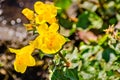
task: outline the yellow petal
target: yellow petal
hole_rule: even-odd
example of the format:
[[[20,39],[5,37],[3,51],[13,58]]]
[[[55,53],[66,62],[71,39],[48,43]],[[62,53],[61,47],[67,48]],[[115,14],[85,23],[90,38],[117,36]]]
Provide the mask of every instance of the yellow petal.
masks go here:
[[[52,16],[50,17],[55,17],[57,14],[57,7],[56,7],[52,4],[46,4],[46,7],[48,8],[49,14]]]
[[[32,45],[28,45],[22,48],[21,47],[20,53],[22,54],[26,53],[24,54],[28,53],[26,54],[32,54],[33,51],[35,47],[33,46],[35,45],[30,44]]]
[[[41,49],[42,40],[41,36],[39,36],[33,41],[35,45],[35,48],[40,49]]]
[[[62,48],[60,47],[58,48],[54,47],[56,48],[51,48],[44,44],[41,48],[41,51],[45,53],[46,54],[54,54],[60,50]],[[58,46],[57,45],[57,47],[58,47]]]
[[[22,13],[28,18],[26,19],[33,20],[34,18],[34,12],[31,10],[27,8],[26,8],[22,10]]]
[[[40,35],[46,33],[44,32],[48,31],[48,26],[45,22],[44,24],[39,25],[41,26],[36,27],[37,30]]]
[[[20,55],[25,53],[29,54],[33,54],[32,53],[35,48],[35,46],[31,44],[32,45],[28,45],[20,49],[17,49],[9,48],[10,52],[15,53],[17,54],[15,55]]]
[[[10,52],[18,54],[19,52],[19,50],[17,49],[9,48]]]
[[[55,52],[51,50],[47,47],[47,45],[46,44],[43,44],[41,48],[41,51],[45,53],[46,54],[51,54]]]
[[[50,27],[49,26],[49,31],[54,32],[55,32],[59,29],[59,25],[56,23],[52,23]]]
[[[16,59],[14,63],[14,67],[17,72],[19,72],[24,73],[27,67],[27,65],[25,65],[23,60],[20,59],[22,58],[16,57]]]
[[[34,66],[35,64],[35,60],[30,54],[27,64],[29,66]]]
[[[65,44],[66,40],[65,37],[60,34],[58,35],[59,39],[58,37],[59,40],[58,40],[61,44],[61,45]]]
[[[34,5],[34,9],[37,14],[43,14],[44,12],[45,7],[43,2],[39,1],[37,1]]]
[[[47,22],[50,24],[58,22],[57,21],[55,17],[47,19]]]
[[[35,18],[35,23],[38,24],[42,24],[46,22],[46,18],[45,20],[43,15],[37,15]]]

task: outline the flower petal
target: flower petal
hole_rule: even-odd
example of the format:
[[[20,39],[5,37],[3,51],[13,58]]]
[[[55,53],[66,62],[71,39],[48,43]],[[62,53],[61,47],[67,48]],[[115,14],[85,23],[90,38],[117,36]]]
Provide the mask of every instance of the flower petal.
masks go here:
[[[28,45],[22,48],[21,47],[20,53],[22,54],[26,53],[24,54],[32,54],[33,51],[35,47],[33,46],[35,45],[30,44],[32,45]]]
[[[44,24],[39,25],[41,26],[36,27],[37,30],[40,35],[46,33],[44,32],[48,31],[48,26],[45,22]]]
[[[59,25],[56,23],[52,23],[50,27],[49,26],[49,31],[54,32],[55,32],[59,29]]]
[[[30,54],[27,65],[30,66],[34,66],[35,64],[35,60]]]
[[[17,55],[16,58],[16,59],[14,63],[14,67],[17,72],[19,72],[24,73],[27,67],[27,65],[25,65],[23,60],[21,60],[21,57],[20,59]]]
[[[35,48],[40,49],[41,49],[42,41],[42,40],[41,36],[38,36],[33,42],[33,43],[35,46]]]
[[[59,38],[58,39],[60,40],[58,40],[61,44],[61,45],[65,44],[66,40],[64,37],[64,35],[63,37],[60,33],[58,36]]]
[[[33,20],[34,16],[34,12],[31,10],[27,8],[26,8],[22,10],[22,13],[28,18],[26,19]]]
[[[47,19],[47,20],[49,24],[56,23],[57,21],[55,17],[51,18]]]
[[[45,6],[43,2],[37,1],[34,5],[35,12],[38,14],[43,14],[44,12]]]
[[[55,17],[57,14],[57,7],[56,7],[52,4],[46,4],[46,8],[48,9],[49,13],[51,16],[51,17]]]
[[[17,49],[9,48],[10,52],[14,53],[19,54],[19,50]]]
[[[38,15],[35,17],[35,23],[38,24],[42,24],[46,22],[46,19],[44,19],[44,16]]]

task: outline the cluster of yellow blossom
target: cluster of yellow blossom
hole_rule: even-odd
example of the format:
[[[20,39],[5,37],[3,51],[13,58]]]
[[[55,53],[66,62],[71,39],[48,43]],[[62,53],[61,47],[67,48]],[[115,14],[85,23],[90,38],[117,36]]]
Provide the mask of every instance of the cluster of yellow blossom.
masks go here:
[[[14,63],[14,67],[17,72],[19,72],[24,73],[28,65],[29,66],[34,66],[35,64],[35,60],[31,55],[34,50],[34,49],[38,49],[45,53],[46,54],[54,54],[58,52],[62,47],[63,45],[66,41],[64,37],[63,35],[62,37],[62,35],[58,33],[59,25],[57,23],[56,19],[57,11],[57,7],[56,7],[52,4],[44,4],[43,2],[37,1],[34,5],[34,10],[36,11],[33,11],[27,8],[23,9],[22,13],[25,15],[28,20],[30,20],[30,23],[29,24],[25,24],[25,25],[28,31],[29,30],[33,30],[33,27],[36,28],[36,29],[39,34],[34,41],[31,41],[30,44],[20,49],[15,49],[9,48],[10,51],[14,53],[16,53],[16,59]],[[48,25],[49,23],[49,27]]]
[[[34,11],[31,10],[27,8],[25,8],[22,12],[26,17],[27,19],[31,21],[32,22],[28,25],[26,25],[26,28],[29,30],[31,30],[34,25],[34,23],[38,25],[41,24],[46,23],[44,22],[49,22],[47,23],[51,24],[56,22],[56,18],[55,18],[57,14],[57,7],[56,7],[52,4],[44,4],[43,2],[37,1],[34,5]]]

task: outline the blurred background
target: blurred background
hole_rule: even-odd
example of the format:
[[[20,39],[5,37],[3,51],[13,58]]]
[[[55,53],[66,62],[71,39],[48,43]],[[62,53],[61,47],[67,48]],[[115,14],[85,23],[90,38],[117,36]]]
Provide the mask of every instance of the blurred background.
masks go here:
[[[103,49],[102,50],[102,59],[106,60],[105,61],[105,62],[109,62],[110,58],[110,52],[113,52],[116,56],[120,56],[120,55],[116,53],[119,53],[120,46],[118,44],[118,52],[107,45],[107,41],[108,42],[104,36],[105,34],[105,29],[109,28],[110,25],[115,25],[114,29],[115,31],[120,29],[120,0],[38,0],[46,3],[51,2],[55,4],[57,6],[62,8],[58,10],[58,13],[57,18],[60,25],[60,33],[66,37],[71,41],[67,43],[66,43],[63,49],[67,49],[69,51],[74,51],[74,48],[77,47],[79,51],[83,51],[81,50],[80,49],[80,45],[84,45],[88,46],[92,45],[94,47],[90,49],[92,53],[93,48],[100,44],[100,45]],[[25,15],[21,14],[22,9],[26,8],[26,7],[31,9],[34,10],[33,5],[37,0],[0,0],[0,80],[48,80],[49,72],[48,67],[50,63],[51,65],[51,59],[53,59],[53,57],[48,56],[44,56],[41,60],[41,58],[39,54],[35,54],[34,57],[38,60],[38,64],[34,67],[29,67],[25,73],[23,74],[18,73],[14,71],[13,64],[15,56],[15,54],[11,54],[8,49],[8,47],[16,48],[20,48],[28,44],[29,41],[35,38],[35,37],[32,32],[27,32],[24,26],[23,25],[24,23],[28,23],[28,20],[23,16]],[[108,76],[109,76],[113,73],[119,77],[120,77],[119,68],[115,69],[115,74],[112,68],[109,73],[108,71],[108,75],[106,72],[106,76]],[[92,54],[89,56],[93,56],[89,59],[91,60],[91,58],[96,57],[96,54]],[[109,78],[100,79],[101,80],[113,80],[114,78],[109,79]],[[84,78],[80,80],[91,80],[83,77]],[[99,39],[103,39],[102,42],[99,43]],[[116,57],[118,58],[115,60],[120,60],[120,58]],[[117,67],[120,67],[119,63]],[[89,50],[87,47],[86,51]],[[61,80],[59,79],[53,79],[56,80]],[[117,41],[119,42],[119,38]],[[73,79],[69,79],[67,80],[71,80]],[[117,45],[117,43],[114,44]],[[98,50],[102,48],[96,49],[99,49]],[[115,79],[118,80],[120,79]],[[82,76],[82,72],[81,75]]]

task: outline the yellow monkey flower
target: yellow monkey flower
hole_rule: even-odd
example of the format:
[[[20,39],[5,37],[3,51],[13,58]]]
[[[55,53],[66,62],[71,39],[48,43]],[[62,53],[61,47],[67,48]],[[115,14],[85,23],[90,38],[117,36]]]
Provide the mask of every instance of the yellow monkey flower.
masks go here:
[[[35,23],[38,24],[42,24],[46,22],[48,22],[50,24],[55,23],[57,21],[55,17],[57,14],[57,9],[59,9],[52,4],[44,4],[44,3],[40,1],[36,1],[38,2],[35,2],[34,7],[35,12],[27,8],[23,9],[22,13],[27,17],[27,19],[34,21],[35,19]]]
[[[27,45],[29,46],[26,46],[20,49],[15,49],[9,48],[9,49],[12,53],[16,53],[16,58],[14,62],[14,67],[17,72],[19,72],[24,73],[28,65],[29,66],[34,66],[35,64],[35,60],[31,55],[34,49],[35,48],[31,45]]]
[[[56,18],[55,17],[57,14],[57,7],[56,7],[52,4],[45,4],[42,2],[38,1],[34,4],[34,8],[35,12],[39,15],[36,15],[36,19],[35,20],[37,24],[44,24],[42,23],[47,22],[51,24],[51,23],[55,23],[56,22]]]
[[[35,42],[37,48],[41,50],[43,52],[47,54],[54,54],[60,50],[65,42],[66,42],[65,38],[60,34],[56,31],[60,28],[59,27],[58,24],[54,23],[51,24],[49,28],[48,25],[44,23],[45,24],[41,24],[38,28],[37,26],[37,30],[40,35],[36,38],[34,42]]]
[[[43,15],[46,15],[47,17],[55,17],[57,15],[57,7],[54,6],[53,4],[44,4],[43,2],[40,1],[35,2],[35,4],[34,4],[34,9],[36,13],[43,16]],[[47,14],[47,15],[46,14]],[[48,16],[49,15],[49,16]]]

